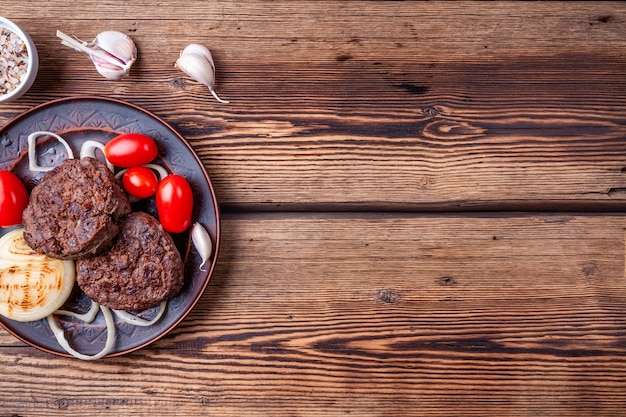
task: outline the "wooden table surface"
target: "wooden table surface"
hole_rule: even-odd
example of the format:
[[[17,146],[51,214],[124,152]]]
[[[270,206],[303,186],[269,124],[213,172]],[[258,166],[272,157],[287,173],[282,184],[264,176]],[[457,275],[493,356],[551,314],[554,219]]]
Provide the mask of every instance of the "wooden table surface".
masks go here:
[[[0,105],[0,126],[36,105],[68,96],[94,95],[124,100],[148,110],[172,125],[196,149],[213,182],[221,212],[222,241],[216,269],[202,298],[186,319],[164,338],[131,354],[89,362],[46,354],[0,329],[0,416],[349,416],[626,416],[626,279],[625,275],[626,175],[626,4],[617,2],[550,2],[204,1],[34,1],[4,5],[2,13],[28,31],[39,49],[40,73],[30,92],[14,103]],[[129,77],[118,82],[103,80],[86,57],[59,44],[56,29],[90,40],[102,30],[120,30],[135,39],[140,56]],[[231,104],[218,104],[203,87],[172,66],[181,49],[193,41],[210,47],[217,65],[216,91]]]

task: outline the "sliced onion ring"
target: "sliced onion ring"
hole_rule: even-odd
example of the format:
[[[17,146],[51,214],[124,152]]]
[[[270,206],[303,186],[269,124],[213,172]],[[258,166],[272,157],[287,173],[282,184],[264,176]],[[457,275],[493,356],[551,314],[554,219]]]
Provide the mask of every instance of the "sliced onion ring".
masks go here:
[[[104,154],[105,145],[97,141],[91,140],[87,140],[82,144],[80,154],[80,158],[89,157],[96,158],[95,151],[100,150]],[[105,156],[106,164],[109,169],[114,173],[114,166]]]
[[[163,180],[169,174],[165,168],[160,165],[151,163],[143,165],[143,167],[151,169],[155,171],[156,171],[159,176],[159,181]],[[115,177],[118,179],[122,177],[124,173],[129,169],[125,168],[116,173]]]
[[[143,327],[147,327],[152,325],[159,321],[162,316],[166,310],[167,300],[160,303],[158,312],[154,318],[150,320],[146,320],[127,312],[123,310],[113,310],[116,316],[126,323],[132,325]]]
[[[64,146],[68,154],[68,159],[73,159],[74,155],[72,150],[68,143],[60,136],[52,132],[46,131],[38,131],[31,133],[28,137],[28,149],[29,169],[34,172],[46,172],[52,170],[55,166],[45,167],[40,166],[37,162],[36,147],[37,138],[44,136],[50,136],[56,139],[60,143]]]
[[[91,305],[89,310],[85,313],[76,313],[71,311],[65,310],[58,310],[53,314],[68,316],[76,318],[84,322],[89,323],[93,322],[96,317],[99,310],[99,304],[92,300],[91,301]]]
[[[92,356],[79,353],[71,347],[69,343],[65,337],[64,330],[59,327],[54,318],[53,315],[48,315],[47,320],[49,325],[60,346],[76,358],[83,360],[96,360],[102,358],[110,352],[114,344],[116,332],[115,329],[115,325],[112,314],[108,307],[102,306],[100,308],[102,311],[104,316],[107,329],[107,338],[105,346],[100,352]]]

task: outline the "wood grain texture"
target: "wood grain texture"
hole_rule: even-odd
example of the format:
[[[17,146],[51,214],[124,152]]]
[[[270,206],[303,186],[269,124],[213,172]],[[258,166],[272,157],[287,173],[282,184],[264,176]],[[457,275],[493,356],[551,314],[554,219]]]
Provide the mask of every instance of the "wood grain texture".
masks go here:
[[[172,334],[133,354],[91,363],[50,356],[24,344],[0,329],[0,416],[260,416],[621,416],[626,405],[626,304],[625,248],[626,166],[626,2],[206,1],[29,1],[10,6],[1,13],[22,25],[37,43],[41,61],[39,77],[28,94],[15,103],[0,105],[0,126],[35,105],[66,96],[93,95],[124,99],[154,113],[178,130],[196,149],[212,178],[223,214],[222,245],[217,270],[199,304]],[[129,78],[117,83],[103,80],[84,56],[59,44],[56,29],[90,40],[101,30],[119,30],[132,36],[140,51]],[[212,50],[217,66],[216,90],[232,104],[218,105],[205,88],[172,67],[181,49],[190,42],[202,42]]]
[[[1,107],[1,123],[31,105],[67,95],[96,94],[126,99],[156,113],[180,131],[198,151],[213,178],[223,206],[230,209],[297,210],[457,210],[478,209],[569,210],[623,210],[626,201],[624,168],[626,164],[625,89],[626,6],[621,3],[538,3],[519,5],[509,3],[385,2],[249,2],[245,7],[229,2],[191,1],[183,8],[148,2],[117,5],[97,14],[97,2],[68,2],[66,7],[37,1],[15,8],[11,16],[27,28],[39,46],[43,67],[33,89],[19,104]],[[98,31],[111,28],[129,33],[138,43],[140,57],[129,80],[108,83],[95,72],[89,60],[71,49],[60,46],[53,32],[58,28],[90,40]],[[214,51],[218,72],[216,90],[233,103],[221,106],[209,97],[208,91],[172,67],[179,51],[190,41],[205,43]]]
[[[218,269],[197,309],[171,334],[147,348],[127,356],[90,363],[57,358],[15,343],[1,332],[0,369],[4,370],[0,390],[0,409],[7,416],[24,408],[31,417],[59,412],[66,416],[126,415],[131,416],[167,415],[288,416],[354,415],[367,416],[400,415],[569,415],[620,415],[626,403],[626,284],[624,280],[624,215],[442,215],[270,214],[228,215],[223,223],[224,241]]]

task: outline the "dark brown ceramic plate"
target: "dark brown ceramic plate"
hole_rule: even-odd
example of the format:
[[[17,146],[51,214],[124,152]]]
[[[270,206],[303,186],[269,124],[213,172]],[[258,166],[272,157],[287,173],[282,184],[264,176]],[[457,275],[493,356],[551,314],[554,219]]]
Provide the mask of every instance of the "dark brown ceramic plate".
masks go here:
[[[183,320],[202,296],[215,266],[220,240],[219,212],[212,184],[201,162],[190,146],[174,129],[158,118],[137,106],[118,100],[93,97],[76,97],[52,101],[34,108],[17,117],[0,130],[0,169],[11,170],[21,178],[29,190],[41,180],[44,174],[31,172],[28,167],[28,148],[27,137],[34,131],[48,131],[56,133],[68,141],[77,158],[82,143],[87,140],[105,142],[122,133],[144,133],[155,139],[159,149],[159,158],[154,162],[166,167],[169,171],[185,176],[192,186],[195,201],[192,222],[199,222],[206,228],[212,238],[214,250],[211,259],[200,269],[201,259],[190,240],[189,232],[172,235],[185,262],[185,284],[180,294],[168,302],[168,307],[160,321],[150,327],[140,327],[129,325],[116,318],[116,343],[108,356],[121,355],[143,347],[164,336]],[[101,311],[95,321],[89,324],[73,318],[56,316],[57,321],[62,327],[71,346],[80,353],[93,356],[105,346],[107,331]],[[34,322],[18,322],[0,316],[0,325],[20,340],[44,351],[62,356],[70,356],[57,342],[45,319]],[[39,166],[56,165],[67,157],[61,145],[51,138],[41,137],[37,150]],[[74,292],[63,308],[78,312],[86,312],[92,302],[75,286]],[[134,203],[133,209],[150,213],[156,217],[156,209],[153,199]],[[137,313],[148,320],[155,315],[157,308]],[[11,229],[0,229],[0,236],[6,233]]]

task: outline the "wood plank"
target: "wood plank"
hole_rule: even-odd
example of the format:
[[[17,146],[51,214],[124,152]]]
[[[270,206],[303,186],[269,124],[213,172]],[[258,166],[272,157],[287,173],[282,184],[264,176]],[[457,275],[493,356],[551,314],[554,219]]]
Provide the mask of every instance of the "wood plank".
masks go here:
[[[157,114],[181,132],[197,150],[213,178],[224,209],[299,210],[621,210],[625,208],[626,102],[626,59],[621,52],[626,45],[626,4],[617,2],[550,2],[521,6],[513,3],[383,2],[279,2],[247,2],[246,7],[229,2],[191,1],[188,7],[152,7],[136,2],[104,14],[95,1],[63,3],[71,11],[50,23],[50,13],[57,17],[64,9],[43,0],[17,6],[10,17],[23,24],[37,42],[42,59],[41,73],[31,92],[17,103],[0,106],[0,125],[33,105],[69,95],[96,94],[129,100]],[[58,28],[91,39],[99,30],[116,29],[131,34],[139,46],[140,58],[130,78],[121,82],[103,81],[84,56],[59,44],[53,33]],[[172,66],[181,48],[192,41],[205,43],[213,49],[218,67],[217,90],[233,103],[219,106],[203,86],[190,80]]]
[[[216,273],[197,308],[169,336],[144,349],[126,356],[91,363],[53,357],[13,342],[6,332],[0,332],[0,407],[6,415],[46,416],[56,412],[68,416],[175,414],[183,409],[186,416],[217,415],[231,416],[414,415],[429,416],[452,415],[481,416],[523,415],[619,416],[626,405],[626,303],[624,215],[539,214],[507,215],[324,214],[270,213],[263,215],[226,215],[223,224],[223,243]]]

